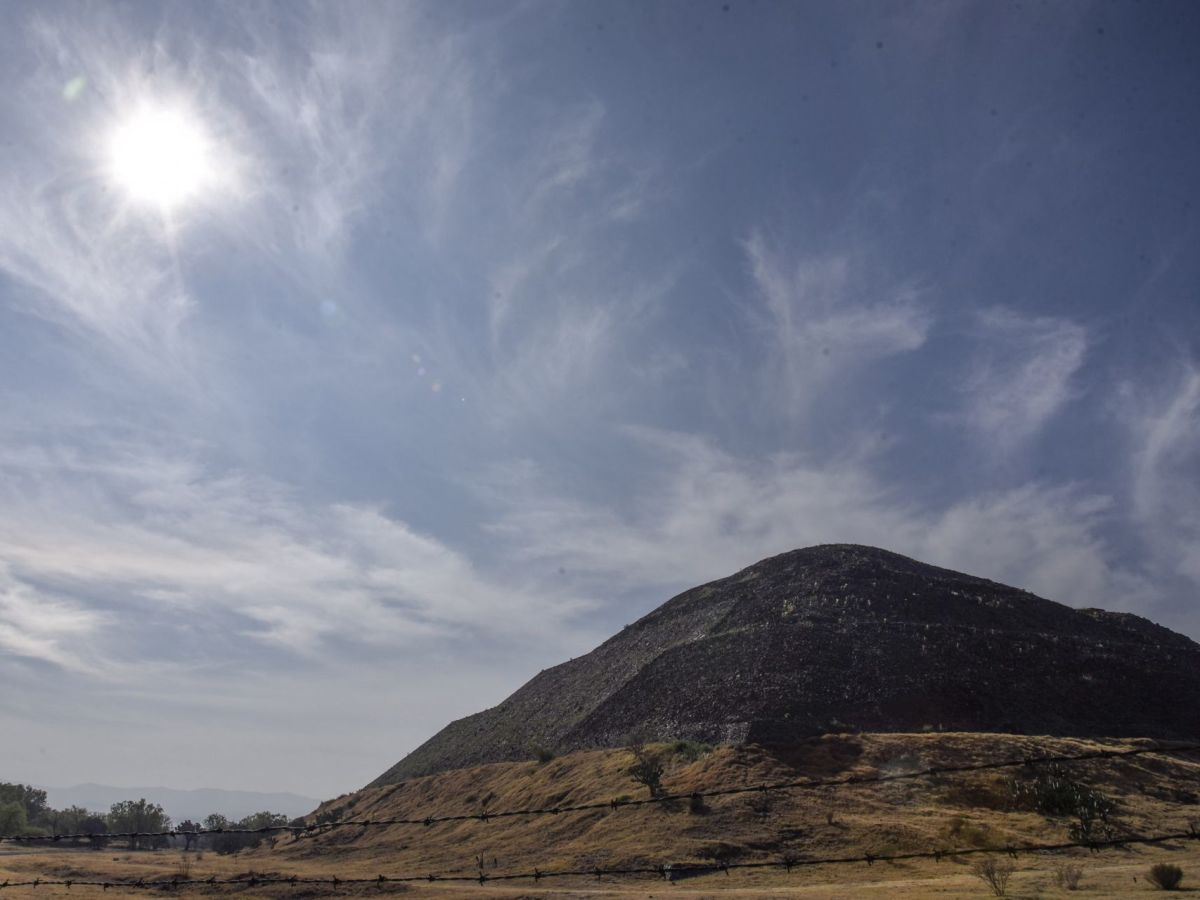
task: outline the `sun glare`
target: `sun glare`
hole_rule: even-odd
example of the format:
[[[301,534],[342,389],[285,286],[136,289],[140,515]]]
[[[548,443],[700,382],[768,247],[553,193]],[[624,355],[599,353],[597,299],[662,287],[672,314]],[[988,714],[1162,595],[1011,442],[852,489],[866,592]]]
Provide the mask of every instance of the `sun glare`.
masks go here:
[[[216,180],[212,147],[200,120],[183,109],[147,107],[140,109],[119,123],[111,134],[108,146],[108,163],[111,177],[134,201],[167,211],[197,197]]]

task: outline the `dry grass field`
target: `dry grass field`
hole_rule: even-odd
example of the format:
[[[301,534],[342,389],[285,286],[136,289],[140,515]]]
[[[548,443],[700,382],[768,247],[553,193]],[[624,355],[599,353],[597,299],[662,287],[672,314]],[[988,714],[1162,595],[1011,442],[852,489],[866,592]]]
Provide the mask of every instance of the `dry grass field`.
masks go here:
[[[45,849],[0,851],[0,881],[32,878],[136,880],[271,875],[344,878],[443,873],[500,875],[512,872],[723,860],[737,862],[901,853],[1068,841],[1069,820],[1012,808],[1010,780],[1028,777],[1016,769],[815,790],[752,794],[611,810],[412,826],[337,829],[314,837],[283,837],[230,857],[208,852]],[[948,859],[803,866],[700,875],[668,883],[652,875],[478,884],[446,883],[370,886],[247,885],[181,888],[176,893],[271,898],[405,893],[439,898],[700,897],[989,897],[994,893],[972,872],[976,856]],[[664,787],[679,793],[786,780],[900,773],[936,766],[1139,746],[1139,742],[970,734],[833,735],[785,748],[662,749],[667,759]],[[626,774],[632,758],[628,751],[593,751],[537,762],[495,764],[358,792],[324,804],[318,813],[340,819],[415,817],[571,804],[648,794]],[[1157,894],[1145,876],[1153,862],[1168,861],[1185,870],[1183,888],[1200,892],[1200,840],[1161,845],[1018,855],[1007,894],[1011,897],[1120,897]],[[1070,763],[1069,775],[1115,802],[1113,819],[1122,834],[1185,830],[1200,823],[1200,754]],[[75,886],[3,890],[0,898],[145,894],[145,890]],[[1058,885],[1057,870],[1066,864],[1080,867],[1077,891]]]

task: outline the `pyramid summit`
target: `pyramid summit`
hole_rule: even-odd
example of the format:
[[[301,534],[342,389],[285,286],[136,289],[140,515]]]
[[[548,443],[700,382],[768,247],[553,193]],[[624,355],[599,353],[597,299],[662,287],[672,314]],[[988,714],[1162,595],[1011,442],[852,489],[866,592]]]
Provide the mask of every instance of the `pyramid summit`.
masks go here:
[[[873,732],[909,732],[933,729],[1077,736],[1194,739],[1200,736],[1200,644],[1133,614],[1073,608],[998,583],[930,565],[878,548],[837,544],[800,549],[765,559],[731,576],[685,591],[585,655],[541,672],[499,705],[451,723],[371,783],[378,786],[451,769],[534,757],[541,748],[557,753],[623,745],[632,732],[651,740],[691,739],[709,742],[768,743],[795,741],[844,726]]]

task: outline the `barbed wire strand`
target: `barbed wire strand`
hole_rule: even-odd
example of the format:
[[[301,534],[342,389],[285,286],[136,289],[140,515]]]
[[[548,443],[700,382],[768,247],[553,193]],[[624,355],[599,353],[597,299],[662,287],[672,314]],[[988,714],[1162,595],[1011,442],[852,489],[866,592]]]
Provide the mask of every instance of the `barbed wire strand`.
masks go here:
[[[1006,855],[1015,859],[1019,854],[1051,852],[1073,849],[1087,849],[1093,852],[1135,844],[1156,844],[1182,840],[1200,840],[1200,829],[1194,823],[1188,830],[1148,835],[1133,834],[1117,838],[956,849],[831,857],[803,857],[786,855],[777,859],[743,862],[684,863],[607,868],[599,867],[555,870],[535,868],[521,872],[494,874],[435,873],[416,875],[377,875],[373,877],[310,877],[252,873],[226,878],[187,878],[176,876],[133,880],[45,879],[0,882],[0,889],[49,886],[119,888],[173,889],[181,887],[225,886],[253,886],[274,884],[346,886],[353,885],[379,885],[424,882],[474,882],[479,883],[560,878],[609,877],[652,875],[672,880],[677,876],[699,875],[742,870],[782,868],[788,871],[805,867],[932,859],[937,860],[984,854]]]
[[[992,762],[936,766],[910,772],[869,775],[855,775],[826,779],[810,779],[764,783],[639,798],[621,798],[578,804],[447,815],[431,815],[409,818],[353,819],[301,825],[269,825],[256,828],[233,827],[209,829],[109,832],[99,834],[81,833],[0,837],[0,843],[60,842],[66,840],[87,840],[93,843],[112,839],[143,838],[197,837],[207,835],[262,835],[285,832],[298,836],[314,836],[337,828],[356,827],[429,826],[442,823],[539,816],[602,810],[614,810],[690,800],[753,793],[784,792],[903,781],[946,775],[960,774],[1057,763],[1118,760],[1140,756],[1200,752],[1200,744],[1179,744],[1171,746],[1140,747],[1121,750],[1097,750],[1081,754],[1032,756]]]

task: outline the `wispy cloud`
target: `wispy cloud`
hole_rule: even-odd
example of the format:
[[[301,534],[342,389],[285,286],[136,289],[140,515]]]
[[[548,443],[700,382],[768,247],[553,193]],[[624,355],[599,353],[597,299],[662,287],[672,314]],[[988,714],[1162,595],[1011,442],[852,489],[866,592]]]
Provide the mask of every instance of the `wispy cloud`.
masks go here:
[[[427,237],[435,235],[456,195],[459,176],[471,152],[478,66],[484,65],[482,49],[468,49],[458,36],[435,33],[424,27],[414,8],[391,5],[347,7],[309,4],[291,8],[280,24],[277,9],[236,7],[232,13],[251,49],[222,54],[230,98],[245,118],[247,131],[259,149],[262,197],[253,226],[261,245],[288,260],[306,260],[306,275],[324,276],[318,288],[334,292],[351,232],[392,192],[406,204],[406,226]],[[304,53],[295,52],[297,39],[304,41]],[[235,93],[241,84],[250,89],[243,97]]]
[[[515,159],[499,192],[508,217],[506,239],[494,246],[487,301],[493,354],[502,362],[505,350],[524,347],[531,324],[572,304],[603,304],[605,299],[594,282],[590,291],[584,288],[599,270],[589,255],[604,245],[608,230],[637,215],[624,197],[637,178],[628,166],[602,148],[606,110],[595,100],[556,111],[553,119],[541,123],[527,158]]]
[[[844,377],[878,360],[918,349],[924,344],[933,321],[931,312],[920,303],[916,291],[907,285],[872,297],[864,272],[851,256],[792,257],[757,231],[744,244],[768,345],[771,349],[771,380],[783,387],[783,403],[798,413],[835,377]]]
[[[211,474],[198,462],[164,456],[143,446],[117,445],[85,456],[37,450],[7,455],[0,463],[5,479],[0,527],[0,557],[5,560],[4,642],[49,661],[66,664],[70,637],[82,635],[111,650],[125,640],[187,643],[182,631],[217,623],[225,636],[206,652],[231,644],[268,644],[290,652],[307,653],[336,642],[383,647],[409,646],[454,635],[489,635],[518,641],[559,631],[581,608],[577,599],[540,590],[534,581],[511,582],[478,571],[464,555],[370,506],[352,504],[312,505],[271,480],[234,473]],[[38,630],[30,630],[34,582],[43,586],[36,600],[45,613]],[[108,608],[118,613],[123,625],[108,634],[97,612]],[[140,656],[153,656],[150,645],[140,647]]]
[[[1200,481],[1196,478],[1200,468],[1200,370],[1189,364],[1184,366],[1168,389],[1156,393],[1141,391],[1127,385],[1123,393],[1126,404],[1125,419],[1134,449],[1131,459],[1133,509],[1157,556],[1167,565],[1200,586]]]
[[[1024,316],[1006,308],[993,308],[979,314],[980,344],[979,355],[963,387],[962,420],[986,447],[1001,453],[1012,451],[1029,441],[1069,402],[1078,395],[1072,380],[1083,364],[1088,346],[1086,328],[1066,319]]]
[[[528,172],[529,181],[524,207],[527,212],[536,215],[541,208],[602,175],[607,162],[597,153],[597,145],[606,111],[602,103],[593,100],[575,109],[566,111],[546,136],[544,146],[533,159]]]
[[[489,416],[503,424],[552,415],[564,402],[585,392],[593,409],[624,386],[620,383],[631,371],[636,347],[679,277],[682,268],[678,258],[662,258],[651,266],[629,264],[631,237],[655,195],[645,185],[655,165],[626,157],[607,126],[606,108],[596,100],[556,107],[550,116],[538,117],[520,155],[505,160],[502,171],[493,173],[481,206],[503,210],[505,221],[495,237],[478,250],[485,273],[489,354],[483,358],[462,361],[487,401]]]
[[[1073,486],[1030,484],[961,499],[938,507],[918,503],[872,474],[873,460],[868,453],[852,454],[839,463],[824,464],[792,454],[752,460],[727,454],[701,437],[634,428],[629,436],[649,454],[662,478],[630,508],[573,500],[546,490],[539,470],[530,464],[497,470],[486,491],[506,505],[492,530],[512,546],[516,557],[542,568],[562,567],[588,584],[644,590],[649,585],[683,587],[728,574],[762,557],[815,543],[850,542],[881,546],[927,561],[1022,586],[1058,601],[1083,605],[1135,606],[1149,595],[1140,576],[1112,566],[1102,534],[1112,508],[1111,498]]]
[[[101,623],[102,616],[78,604],[50,597],[16,578],[8,565],[0,563],[0,656],[7,654],[57,665],[74,672],[89,671],[88,659],[93,655],[86,649]]]

